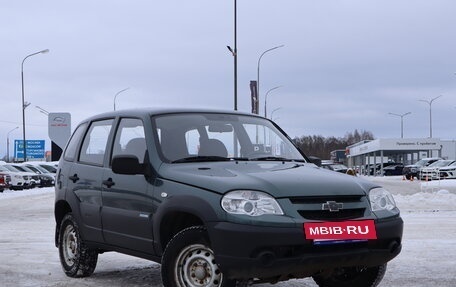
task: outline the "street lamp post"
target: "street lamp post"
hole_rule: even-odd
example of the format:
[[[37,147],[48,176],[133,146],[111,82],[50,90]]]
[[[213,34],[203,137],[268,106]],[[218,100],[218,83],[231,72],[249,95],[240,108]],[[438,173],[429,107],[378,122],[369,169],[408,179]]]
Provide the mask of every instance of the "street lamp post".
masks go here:
[[[273,116],[274,112],[279,111],[277,110],[281,109],[281,107],[279,107],[275,109],[271,112],[270,119],[274,121],[273,118]]]
[[[399,114],[391,113],[392,112],[388,113],[388,114],[396,116],[401,117],[401,138],[403,138],[403,120],[404,116],[411,114],[411,112],[408,112],[403,114]]]
[[[49,115],[49,112],[46,110],[36,105],[35,107],[38,109],[39,109],[40,112],[46,115]]]
[[[113,108],[114,106],[114,111],[116,111],[116,99],[119,94],[129,89],[129,88],[130,87],[126,88],[122,90],[121,90],[115,94],[114,99]]]
[[[439,98],[443,96],[441,95],[439,96],[438,96],[430,100],[418,100],[426,103],[429,105],[429,113],[430,129],[430,138],[432,138],[432,105],[433,101],[434,101]]]
[[[18,126],[8,132],[7,135],[7,162],[10,162],[9,153],[10,155],[9,149],[9,145],[10,145],[9,141],[9,137],[10,133],[14,131],[19,128]]]
[[[267,118],[267,97],[270,92],[283,86],[277,86],[275,87],[274,87],[268,90],[265,95],[264,108],[264,117]]]
[[[234,109],[236,112],[237,108],[237,2],[238,1],[234,0],[234,49],[229,46],[227,46],[228,49],[231,53],[234,59]]]
[[[259,101],[260,89],[260,65],[262,57],[267,53],[274,50],[285,46],[283,45],[279,45],[264,51],[260,56],[258,60],[257,67],[257,89],[258,97],[257,101]]]
[[[39,54],[49,53],[49,49],[45,49],[28,55],[22,60],[21,69],[21,77],[22,97],[22,110],[23,130],[23,149],[24,163],[27,159],[26,154],[26,131],[25,110],[28,105],[30,105],[30,103],[26,103],[25,101],[24,92],[24,80],[23,69],[25,60],[30,57]]]

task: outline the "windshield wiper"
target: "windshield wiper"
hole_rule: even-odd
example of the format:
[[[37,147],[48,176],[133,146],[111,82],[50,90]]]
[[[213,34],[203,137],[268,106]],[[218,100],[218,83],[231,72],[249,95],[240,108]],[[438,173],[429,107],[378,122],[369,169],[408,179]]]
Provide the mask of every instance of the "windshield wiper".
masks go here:
[[[176,163],[195,162],[201,162],[220,161],[229,161],[232,159],[228,158],[219,156],[193,156],[191,157],[183,158],[172,161],[172,163]]]
[[[230,159],[236,161],[249,161],[250,159],[246,157],[232,157],[228,159]]]
[[[292,161],[294,160],[282,157],[266,156],[268,157],[262,157],[254,158],[250,159],[253,161]]]

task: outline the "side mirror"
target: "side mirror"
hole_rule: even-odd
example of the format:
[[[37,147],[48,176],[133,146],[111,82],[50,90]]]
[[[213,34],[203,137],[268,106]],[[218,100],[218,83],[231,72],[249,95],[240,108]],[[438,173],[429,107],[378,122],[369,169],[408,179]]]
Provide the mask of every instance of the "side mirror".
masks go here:
[[[114,173],[119,174],[131,175],[140,174],[144,174],[145,168],[144,169],[144,164],[140,164],[138,159],[136,156],[128,155],[124,155],[120,156],[114,156],[112,160],[111,167]]]
[[[322,160],[319,158],[315,156],[310,156],[308,157],[310,161],[319,167],[321,167],[322,163],[321,165]]]

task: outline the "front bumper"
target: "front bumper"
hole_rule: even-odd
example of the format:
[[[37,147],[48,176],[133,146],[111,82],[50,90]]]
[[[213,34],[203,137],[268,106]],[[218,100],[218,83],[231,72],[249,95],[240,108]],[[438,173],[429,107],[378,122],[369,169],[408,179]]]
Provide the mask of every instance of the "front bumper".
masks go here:
[[[289,228],[254,226],[225,222],[216,222],[208,226],[209,235],[216,257],[217,262],[226,277],[234,279],[263,278],[300,278],[310,276],[320,271],[338,267],[361,266],[376,266],[386,263],[398,255],[401,250],[401,241],[403,229],[403,220],[398,217],[387,221],[376,222],[377,239],[365,242],[319,246],[314,246],[312,240],[306,240],[302,227]]]

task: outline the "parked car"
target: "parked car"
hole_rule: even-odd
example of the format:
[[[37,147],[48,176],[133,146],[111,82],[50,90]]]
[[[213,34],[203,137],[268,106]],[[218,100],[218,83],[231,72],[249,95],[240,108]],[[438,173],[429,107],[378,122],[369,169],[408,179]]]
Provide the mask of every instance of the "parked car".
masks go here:
[[[401,252],[403,222],[391,194],[376,183],[319,168],[308,160],[277,125],[271,121],[255,115],[230,111],[159,109],[145,109],[110,112],[87,119],[77,126],[62,155],[57,173],[54,214],[56,222],[55,237],[61,264],[66,275],[70,277],[84,277],[94,273],[99,253],[115,251],[148,259],[161,263],[162,282],[165,287],[202,286],[247,286],[251,283],[273,282],[312,276],[319,286],[351,286],[364,287],[377,285],[386,271],[386,264]],[[259,131],[268,137],[257,136]]]
[[[427,166],[420,169],[420,179],[425,180],[436,180],[440,179],[440,174],[439,169],[448,166],[456,162],[455,160],[439,160]]]
[[[32,171],[29,171],[25,168],[17,164],[6,164],[5,167],[8,168],[13,168],[23,175],[26,176],[28,181],[26,181],[26,188],[33,188],[40,185],[40,179],[38,175]]]
[[[55,177],[45,170],[46,169],[40,170],[40,166],[34,166],[26,164],[21,164],[19,165],[12,165],[14,166],[20,170],[24,170],[24,171],[36,174],[37,175],[33,176],[38,178],[38,180],[35,184],[39,187],[49,187],[54,185]]]
[[[9,174],[0,172],[0,192],[2,192],[6,189],[10,188],[10,186],[11,178]]]
[[[456,162],[452,163],[452,164],[445,167],[442,167],[439,169],[440,179],[456,179]]]
[[[55,175],[57,174],[51,172],[40,165],[31,164],[28,162],[23,162],[25,163],[21,163],[21,165],[25,166],[31,169],[35,172],[39,174],[45,174],[51,176],[55,179]]]
[[[322,163],[321,167],[327,169],[338,172],[343,173],[347,173],[348,167],[343,164],[339,163]]]
[[[406,178],[407,179],[411,179],[415,177],[420,178],[420,169],[429,165],[436,161],[441,160],[443,159],[441,158],[435,157],[437,158],[424,158],[411,165],[407,165],[403,168],[403,172],[402,173]]]
[[[23,175],[16,171],[12,171],[9,169],[5,168],[0,162],[0,172],[4,174],[6,174],[10,176],[10,189],[13,190],[21,190],[25,188],[28,184],[27,179],[28,181],[28,177]]]
[[[40,169],[44,169],[49,173],[55,176],[57,169],[58,163],[54,162],[36,161],[27,161],[26,164],[28,166],[36,166],[40,168]]]
[[[381,171],[381,167],[382,163],[377,163],[373,164],[367,164],[364,168],[368,171],[368,175],[380,175]],[[383,168],[394,165],[397,165],[397,163],[393,162],[384,162],[383,164]]]
[[[395,163],[397,164],[387,166],[383,168],[383,175],[386,176],[402,175],[403,170],[404,166],[402,163]]]

